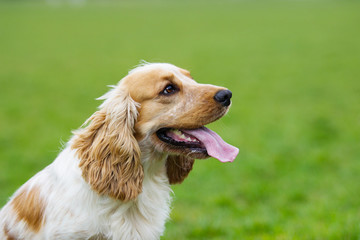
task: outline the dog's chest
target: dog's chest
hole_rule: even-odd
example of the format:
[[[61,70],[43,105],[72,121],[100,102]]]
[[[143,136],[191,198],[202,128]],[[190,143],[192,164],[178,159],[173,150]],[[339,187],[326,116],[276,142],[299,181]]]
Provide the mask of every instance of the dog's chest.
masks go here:
[[[112,211],[110,215],[108,215],[111,225],[109,230],[112,232],[112,239],[159,239],[163,233],[165,228],[165,222],[169,217],[170,211],[171,197],[170,195],[171,191],[165,171],[148,177],[146,174],[143,182],[143,190],[142,192],[135,201],[123,204]]]

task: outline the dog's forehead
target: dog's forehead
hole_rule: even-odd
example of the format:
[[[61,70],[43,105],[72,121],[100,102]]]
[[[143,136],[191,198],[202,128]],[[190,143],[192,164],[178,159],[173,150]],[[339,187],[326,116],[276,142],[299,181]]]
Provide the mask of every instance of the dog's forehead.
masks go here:
[[[184,82],[192,83],[196,83],[195,82],[190,74],[188,70],[180,68],[174,65],[167,63],[151,63],[149,64],[143,65],[134,69],[129,72],[129,75],[136,75],[140,77],[141,78],[147,78],[149,82],[151,78],[153,80],[162,79],[170,79],[174,77]]]

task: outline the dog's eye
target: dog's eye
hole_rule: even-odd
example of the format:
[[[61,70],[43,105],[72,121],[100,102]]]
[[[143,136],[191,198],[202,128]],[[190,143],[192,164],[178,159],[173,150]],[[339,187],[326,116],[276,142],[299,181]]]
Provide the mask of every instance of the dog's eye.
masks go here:
[[[166,86],[162,92],[162,94],[167,95],[175,93],[177,90],[177,89],[174,85],[170,84]]]

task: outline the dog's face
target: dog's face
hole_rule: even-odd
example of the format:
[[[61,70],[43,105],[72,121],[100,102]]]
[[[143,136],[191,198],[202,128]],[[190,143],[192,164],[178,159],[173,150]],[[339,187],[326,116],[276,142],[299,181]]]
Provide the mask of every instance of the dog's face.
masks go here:
[[[134,101],[140,104],[138,108],[138,116],[135,128],[136,138],[139,141],[147,138],[158,151],[163,151],[178,155],[184,155],[194,158],[205,158],[209,156],[204,145],[200,140],[182,130],[197,129],[220,118],[227,112],[230,105],[231,92],[222,87],[197,83],[193,79],[188,71],[169,64],[153,64],[138,69],[132,72],[122,80],[122,87],[125,87]]]
[[[98,111],[91,116],[88,121],[88,126],[75,132],[71,147],[76,150],[84,179],[100,194],[105,194],[120,200],[130,200],[136,198],[142,190],[142,182],[144,178],[143,160],[149,158],[145,152],[156,152],[168,154],[165,165],[168,178],[170,184],[181,183],[191,171],[195,158],[206,158],[211,156],[223,162],[233,161],[239,150],[227,144],[214,132],[203,126],[214,121],[226,114],[230,105],[231,92],[224,88],[211,85],[198,84],[192,78],[188,71],[169,64],[160,64],[148,64],[137,68],[132,71],[116,86],[101,98],[105,100]],[[150,151],[143,146],[151,147]]]

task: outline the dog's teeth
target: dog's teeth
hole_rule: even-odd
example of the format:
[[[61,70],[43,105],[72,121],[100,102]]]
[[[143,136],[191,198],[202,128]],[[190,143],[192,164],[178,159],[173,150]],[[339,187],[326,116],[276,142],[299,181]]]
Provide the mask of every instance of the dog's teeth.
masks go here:
[[[197,139],[187,135],[188,134],[183,133],[181,130],[175,129],[171,129],[172,133],[176,135],[179,139],[179,141],[190,142],[198,142],[198,140]]]
[[[182,132],[176,129],[177,130],[173,130],[173,133],[180,136],[182,133]]]

